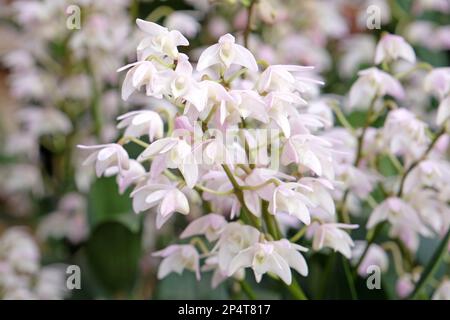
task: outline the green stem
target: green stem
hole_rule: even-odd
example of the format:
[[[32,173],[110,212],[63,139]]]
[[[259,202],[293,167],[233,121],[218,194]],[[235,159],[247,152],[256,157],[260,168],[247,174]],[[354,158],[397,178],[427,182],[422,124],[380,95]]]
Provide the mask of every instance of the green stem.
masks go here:
[[[339,121],[346,129],[352,133],[354,133],[355,130],[348,120],[346,118],[339,106],[338,107],[337,103],[330,103],[330,105],[334,112],[336,116]]]
[[[325,268],[320,286],[319,297],[319,299],[323,299],[325,296],[326,290],[329,284],[329,281],[328,281],[330,274],[333,269],[335,262],[336,256],[336,252],[333,251],[328,258],[328,261]]]
[[[268,211],[268,205],[267,201],[263,201],[263,218],[268,230],[270,234],[274,239],[274,240],[278,240],[281,239],[281,232],[279,228],[278,224],[274,215],[270,214]]]
[[[450,238],[450,227],[439,245],[430,261],[423,272],[421,277],[418,282],[414,290],[409,297],[409,299],[417,299],[421,291],[432,277],[437,270],[440,262],[447,253],[448,249],[448,245]]]
[[[222,166],[235,191],[236,196],[240,202],[242,206],[242,213],[252,226],[258,229],[262,228],[261,227],[261,221],[251,213],[251,212],[247,207],[245,203],[242,190],[239,184],[231,171],[231,170],[228,165],[224,164]]]
[[[417,64],[410,69],[406,71],[395,75],[395,79],[396,77],[399,81],[400,80],[408,76],[414,72],[418,70],[424,70],[429,71],[433,69],[433,68],[430,64],[423,62]]]
[[[224,191],[218,191],[205,187],[201,185],[197,184],[196,186],[195,184],[195,188],[204,192],[206,192],[212,194],[221,196],[225,196],[228,195],[233,194],[233,189]]]
[[[198,237],[195,237],[191,239],[190,244],[195,246],[197,245],[200,250],[201,250],[202,254],[208,254],[209,252],[209,250],[205,243],[204,244],[203,240]]]
[[[245,280],[240,280],[239,283],[242,289],[250,300],[256,300],[256,295],[251,287]]]
[[[154,10],[148,15],[146,20],[153,22],[157,22],[162,18],[169,15],[170,14],[174,11],[171,7],[167,6],[160,6]]]
[[[298,241],[305,233],[307,230],[307,226],[302,227],[294,236],[293,236],[288,240],[293,243],[294,243]]]
[[[244,68],[237,71],[227,79],[225,81],[224,79],[225,83],[226,86],[230,86],[230,85],[233,81],[247,72],[247,69],[244,69]]]
[[[129,142],[132,142],[144,148],[146,148],[150,146],[151,145],[137,138],[129,136],[125,136],[121,138],[117,143],[121,145],[125,144]]]
[[[139,13],[139,0],[133,0],[130,7],[130,15],[132,19],[132,21],[134,24],[137,17],[138,19]]]
[[[252,190],[254,191],[264,187],[272,183],[278,186],[280,185],[280,181],[274,178],[272,178],[258,185],[250,186],[242,186],[241,189],[244,190]]]
[[[389,152],[387,155],[390,161],[393,165],[397,171],[398,173],[403,174],[404,170],[403,166],[399,160],[396,156]]]
[[[292,280],[292,281],[291,285],[286,285],[286,286],[290,292],[293,297],[298,300],[308,300],[307,296],[305,294],[298,283],[294,277]]]
[[[349,263],[344,256],[341,256],[342,260],[342,262],[346,278],[349,288],[351,294],[352,300],[357,300],[358,298],[354,281],[354,279],[351,272]]]

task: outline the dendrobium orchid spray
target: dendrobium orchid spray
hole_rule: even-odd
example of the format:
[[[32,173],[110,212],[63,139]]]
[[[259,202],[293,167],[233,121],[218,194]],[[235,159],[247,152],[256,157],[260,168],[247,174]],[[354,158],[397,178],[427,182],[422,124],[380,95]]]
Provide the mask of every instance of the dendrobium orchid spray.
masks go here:
[[[317,94],[323,82],[311,66],[258,64],[253,54],[230,34],[220,36],[218,43],[204,49],[194,66],[178,47],[190,44],[178,30],[170,30],[154,23],[138,19],[137,26],[148,35],[138,45],[138,61],[118,70],[128,70],[122,88],[122,96],[125,100],[135,91],[143,89],[146,95],[170,103],[176,110],[176,116],[163,118],[152,110],[135,111],[119,117],[130,121],[120,123],[119,128],[126,128],[123,137],[115,144],[91,146],[99,150],[88,158],[94,158],[98,177],[113,169],[120,179],[129,175],[131,161],[122,145],[134,143],[144,148],[137,158],[139,164],[149,163],[149,168],[133,175],[134,191],[130,194],[136,214],[154,208],[157,228],[161,228],[176,213],[189,216],[193,193],[204,202],[203,206],[211,211],[191,220],[179,238],[192,240],[184,244],[173,244],[153,255],[163,257],[157,277],[162,278],[172,272],[181,273],[186,269],[194,272],[199,280],[202,270],[214,271],[213,288],[228,277],[244,282],[246,269],[251,269],[258,284],[266,274],[285,283],[295,298],[305,299],[306,295],[293,275],[292,270],[306,278],[309,270],[305,254],[310,250],[319,251],[326,247],[343,255],[345,268],[351,269],[350,261],[355,244],[350,233],[360,225],[350,223],[351,219],[346,205],[351,189],[342,184],[335,171],[341,172],[339,141],[323,133],[329,120],[308,110],[308,98]],[[373,200],[374,210],[365,227],[373,232],[354,265],[357,269],[375,254],[374,239],[377,231],[387,220],[392,235],[400,238],[409,249],[417,250],[417,236],[432,236],[428,220],[403,197],[404,182],[412,170],[433,151],[433,142],[441,137],[443,130],[430,140],[426,133],[426,125],[405,109],[395,108],[389,112],[381,136],[388,140],[387,151],[395,157],[414,142],[423,154],[418,160],[409,160],[405,154],[405,162],[408,166],[399,183],[390,186],[395,195],[378,204]],[[384,96],[389,95],[400,100],[405,96],[400,82],[386,71],[373,67],[362,72],[350,92],[350,105],[363,105],[362,101],[368,102],[370,121],[385,110],[382,106],[377,108]],[[401,36],[386,34],[377,46],[375,60],[376,65],[402,59],[414,64],[416,58],[413,50]],[[295,217],[291,223],[300,230],[290,239],[280,226],[284,215]],[[363,168],[364,153],[349,155],[356,170]],[[308,248],[297,243],[304,235],[313,238],[312,247]],[[363,143],[370,123],[357,135],[359,144]],[[340,203],[335,189],[345,190]],[[442,124],[441,115],[444,111],[439,110],[437,123]],[[404,131],[396,137],[392,130]],[[340,216],[336,211],[336,202],[339,206]],[[163,134],[163,122],[168,128]]]
[[[211,211],[191,221],[180,237],[193,239],[189,244],[172,245],[153,255],[163,257],[158,273],[159,279],[172,272],[182,273],[184,269],[192,270],[200,278],[200,269],[214,270],[213,287],[230,276],[243,281],[246,267],[252,269],[258,283],[268,272],[287,284],[296,297],[305,298],[304,294],[293,277],[291,269],[304,276],[308,276],[308,266],[303,254],[309,249],[287,239],[280,229],[278,216],[284,214],[293,216],[307,227],[315,220],[323,222],[313,211],[323,212],[329,220],[335,219],[335,208],[331,193],[334,188],[333,141],[320,135],[319,130],[325,126],[327,120],[308,112],[306,96],[323,84],[310,66],[272,65],[260,69],[254,56],[248,49],[237,43],[233,35],[227,34],[202,52],[194,68],[187,55],[180,53],[178,47],[189,45],[188,41],[179,31],[167,29],[152,22],[137,19],[137,26],[148,35],[138,45],[138,61],[118,70],[128,70],[122,88],[122,97],[126,99],[135,91],[143,89],[147,95],[171,103],[177,111],[177,116],[164,118],[150,110],[132,112],[119,117],[122,121],[118,127],[125,128],[124,136],[115,144],[79,147],[97,149],[86,162],[95,161],[97,177],[114,170],[119,179],[129,175],[131,161],[123,145],[135,143],[144,148],[137,158],[138,164],[150,163],[148,171],[135,172],[132,179],[134,190],[131,194],[134,209],[136,213],[156,208],[156,228],[161,228],[176,213],[188,216],[190,212],[189,197],[200,197]],[[333,229],[318,231],[316,250],[325,247],[341,250],[349,257],[352,240],[342,230],[356,226],[336,223]],[[280,159],[273,160],[268,153],[272,148]],[[163,122],[167,124],[168,131],[163,132]],[[204,243],[199,236],[205,236],[208,243]],[[289,165],[295,168],[292,172],[287,169]],[[203,245],[196,246],[198,240]]]
[[[388,299],[450,299],[450,186],[449,146],[450,142],[450,68],[425,62],[416,46],[438,51],[449,50],[449,28],[416,19],[402,20],[389,32],[379,30],[393,22],[390,18],[409,15],[401,5],[375,0],[382,15],[378,32],[365,24],[364,13],[372,1],[273,1],[269,0],[215,1],[185,1],[193,10],[174,10],[169,6],[158,6],[145,18],[139,14],[139,1],[132,1],[130,22],[123,18],[128,1],[116,1],[108,10],[88,0],[89,28],[72,34],[54,34],[45,27],[45,18],[24,10],[35,1],[19,1],[14,6],[20,13],[16,18],[31,35],[30,22],[40,20],[39,37],[46,46],[62,38],[69,57],[58,66],[58,61],[42,60],[59,72],[58,78],[73,77],[67,69],[84,70],[90,83],[78,97],[47,98],[43,93],[57,81],[33,82],[31,75],[44,74],[32,57],[45,57],[25,50],[8,54],[4,62],[11,67],[11,87],[17,98],[40,106],[27,106],[18,117],[30,138],[59,155],[57,136],[65,140],[69,156],[54,159],[60,175],[42,180],[38,170],[39,150],[24,156],[35,179],[27,185],[18,183],[21,170],[4,175],[12,188],[38,191],[52,181],[64,181],[64,172],[72,175],[68,188],[58,191],[58,183],[51,189],[58,204],[37,228],[37,238],[44,242],[51,238],[67,239],[70,250],[84,252],[99,281],[119,297],[127,291],[139,298],[148,298],[146,276],[135,275],[130,269],[153,275],[152,291],[173,279],[191,277],[200,283],[208,282],[208,292],[228,288],[227,298],[276,298],[303,299],[342,298],[365,299],[378,290]],[[1,298],[62,298],[70,294],[61,288],[60,272],[53,266],[40,266],[39,249],[26,228],[13,227],[0,235],[0,285]],[[95,255],[110,241],[123,251],[116,255],[136,263],[127,269],[131,277],[122,284],[108,283],[103,260]],[[450,7],[439,1],[413,1],[411,16],[427,10],[450,13]],[[94,111],[76,114],[69,105],[88,102]],[[76,134],[87,118],[93,134]],[[122,27],[109,29],[108,18],[117,17]],[[223,6],[229,4],[237,15],[230,18]],[[13,129],[8,140],[21,141]],[[53,285],[45,286],[45,275],[54,279]],[[23,154],[10,144],[6,152]],[[17,81],[25,73],[30,85]],[[433,41],[428,37],[434,30],[439,36]],[[115,206],[128,208],[114,215]],[[329,291],[332,286],[339,287],[335,296]],[[106,201],[99,199],[102,193],[108,192]],[[110,55],[110,64],[100,65]],[[45,1],[47,8],[59,10]],[[25,285],[17,284],[23,275]],[[110,260],[117,254],[110,249]]]

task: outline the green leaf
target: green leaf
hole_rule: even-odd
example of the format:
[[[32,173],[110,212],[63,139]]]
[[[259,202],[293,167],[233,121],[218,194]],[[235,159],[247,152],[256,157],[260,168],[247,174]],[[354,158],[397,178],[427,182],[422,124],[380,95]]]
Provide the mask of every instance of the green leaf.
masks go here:
[[[110,221],[112,222],[106,222],[98,226],[94,231],[86,246],[86,252],[90,268],[102,286],[112,294],[115,295],[121,294],[122,295],[129,293],[133,286],[138,273],[138,264],[141,252],[141,233],[132,232],[124,223]]]
[[[412,299],[417,299],[419,296],[422,290],[430,279],[431,279],[437,270],[441,261],[446,254],[448,250],[448,246],[450,239],[450,227],[441,241],[438,247],[435,251],[427,266],[425,268],[414,290],[411,294],[409,298]]]
[[[124,195],[119,195],[118,188],[115,178],[112,177],[108,178],[100,178],[93,183],[88,199],[88,204],[89,220],[92,227],[109,220],[116,220],[119,216],[124,214],[128,215],[132,213],[131,204],[131,200],[127,191]]]
[[[396,168],[392,162],[387,155],[381,155],[378,159],[378,168],[381,174],[386,177],[398,175],[398,172]]]

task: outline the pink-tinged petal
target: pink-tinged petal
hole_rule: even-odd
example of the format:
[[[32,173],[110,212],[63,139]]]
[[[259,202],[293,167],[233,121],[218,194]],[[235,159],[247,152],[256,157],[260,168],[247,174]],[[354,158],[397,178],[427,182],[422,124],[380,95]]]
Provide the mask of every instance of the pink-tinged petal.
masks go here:
[[[221,268],[217,268],[214,272],[212,277],[211,284],[212,289],[216,289],[225,279],[226,281],[226,275],[224,275],[220,269]]]
[[[120,72],[124,70],[128,69],[137,65],[143,62],[140,61],[139,61],[129,64],[126,65],[118,69],[117,68],[117,72]]]
[[[159,115],[153,111],[140,111],[133,114],[133,112],[129,114],[132,116],[131,123],[132,125],[137,126],[150,122],[153,118],[159,117]]]
[[[450,96],[449,96],[444,99],[441,102],[438,108],[438,110],[436,122],[438,126],[443,126],[446,121],[450,119]]]
[[[386,58],[385,53],[385,51],[382,45],[378,44],[376,48],[375,57],[375,64],[379,64]]]
[[[90,150],[94,150],[101,149],[112,145],[110,144],[100,144],[98,145],[93,145],[89,146],[83,145],[77,145],[77,148],[81,149]]]
[[[136,49],[138,53],[138,60],[141,60],[142,56],[140,56],[140,52],[141,54],[146,51],[144,50],[151,46],[154,39],[153,37],[147,37],[143,39],[139,42],[139,43]]]
[[[226,225],[226,219],[222,216],[217,214],[211,213],[196,219],[189,224],[179,237],[183,239],[196,235],[202,235],[206,233],[209,227],[215,229],[213,230],[218,230],[222,227]]]
[[[254,72],[258,72],[258,66],[256,61],[253,55],[249,50],[242,46],[237,44],[235,44],[235,57],[233,62],[236,64],[242,65],[243,66]]]
[[[307,207],[302,202],[298,201],[297,202],[295,205],[295,209],[294,212],[290,212],[290,214],[295,216],[301,221],[305,224],[308,225],[311,223],[311,219],[309,211]]]
[[[181,274],[183,270],[182,258],[180,256],[176,255],[172,255],[164,259],[160,264],[160,265],[158,269],[157,278],[161,279],[168,275],[169,273],[174,272]]]
[[[128,71],[123,82],[121,92],[121,96],[123,100],[127,100],[135,90],[135,87],[134,87],[132,82],[134,70],[133,69]]]
[[[355,224],[350,224],[338,223],[334,223],[333,225],[338,228],[343,229],[355,229],[359,228],[359,225]]]
[[[150,171],[150,178],[155,179],[161,175],[163,171],[167,168],[167,155],[165,154],[163,155],[159,155],[154,157],[151,164]]]
[[[292,281],[292,276],[291,271],[288,264],[287,263],[278,253],[274,252],[272,254],[272,259],[268,259],[269,268],[269,272],[270,271],[276,274],[288,285],[290,285]]]
[[[164,124],[162,119],[158,116],[153,118],[152,123],[150,126],[148,134],[149,136],[149,140],[152,141],[156,138],[160,138],[163,136],[164,132]]]
[[[187,46],[189,45],[189,41],[185,38],[183,34],[177,30],[171,30],[170,33],[174,40],[176,46]]]
[[[186,184],[189,188],[193,188],[197,182],[198,180],[198,166],[194,161],[193,157],[188,157],[191,159],[186,161],[185,161],[179,166],[179,170],[180,170],[186,183]]]
[[[319,225],[318,225],[316,226],[315,227],[315,232],[313,242],[313,246],[314,250],[318,251],[319,250],[323,247],[325,238],[325,232],[323,228]]]
[[[416,61],[416,56],[414,51],[412,47],[408,45],[403,48],[403,58],[407,61],[411,63],[415,63]]]
[[[95,152],[91,154],[83,161],[82,165],[84,166],[89,165],[95,163],[95,162],[97,159],[97,157],[98,151]]]
[[[367,223],[366,227],[367,229],[371,229],[376,226],[379,222],[386,220],[388,215],[388,209],[384,202],[376,207],[370,216]]]
[[[152,256],[161,257],[167,257],[175,253],[180,250],[180,245],[171,245],[161,250],[153,252],[152,255]]]
[[[133,69],[132,84],[134,88],[139,89],[139,88],[142,84],[143,80],[146,78],[148,69],[147,65],[144,63],[142,63],[142,64]]]
[[[164,216],[159,213],[158,213],[156,217],[156,227],[158,230],[172,217],[173,213],[173,212],[169,214],[165,216]],[[159,210],[157,211],[159,212]]]
[[[185,195],[180,190],[176,189],[175,188],[174,192],[175,210],[180,213],[186,215],[188,214],[190,210],[188,201]]]
[[[178,142],[178,138],[163,138],[165,139],[161,139],[154,142],[142,152],[139,156],[137,160],[142,161],[147,159],[157,154],[161,154],[166,152],[175,147]]]
[[[220,116],[220,124],[223,125],[227,116],[227,112],[226,103],[225,101],[221,101],[220,106],[219,112]]]
[[[375,94],[376,89],[367,79],[363,78],[359,78],[352,86],[350,89],[348,101],[350,107],[356,107],[364,103],[364,101],[368,100],[370,101]]]
[[[194,127],[187,116],[179,116],[175,118],[175,129],[182,129],[192,132],[194,131]]]
[[[398,59],[402,58],[411,63],[415,63],[416,57],[413,49],[401,36],[390,34],[385,34],[381,39],[377,46],[376,50],[375,59],[375,63],[378,64],[384,61],[389,61]]]
[[[277,195],[279,191],[280,187],[276,187],[273,193],[273,195],[271,201],[269,204],[269,208],[268,209],[270,214],[275,215],[277,212]]]
[[[189,61],[187,56],[183,54],[180,54],[177,65],[175,69],[176,74],[190,77],[192,75],[193,69],[193,68]]]
[[[228,43],[226,42],[233,44],[235,43],[235,37],[232,35],[228,33],[220,37],[219,41],[218,42],[218,43],[222,44],[224,43]]]
[[[145,199],[145,203],[149,205],[149,206],[153,206],[165,196],[168,192],[167,190],[157,190],[157,191],[150,193]]]
[[[437,98],[442,99],[447,96],[450,91],[450,67],[443,67],[441,68],[436,68],[431,71],[426,77],[424,81],[424,86],[426,91],[434,94]]]
[[[143,81],[147,76],[148,72],[152,72],[156,71],[151,62],[147,61],[141,64],[135,68],[133,70],[132,84],[135,88],[139,89],[140,85],[144,84],[143,83]]]
[[[204,50],[200,57],[196,67],[197,71],[201,71],[215,64],[216,64],[220,63],[219,56],[219,52],[220,46],[219,44],[215,44],[211,46]]]
[[[271,67],[268,67],[260,76],[258,83],[257,82],[259,92],[267,92],[269,88],[272,81],[272,71]],[[271,97],[273,96],[268,96]]]
[[[109,162],[101,161],[97,161],[95,164],[95,169],[97,177],[101,177],[103,174],[107,169],[110,165],[110,163]]]
[[[234,199],[232,203],[231,209],[230,212],[230,218],[232,219],[238,216],[240,212],[241,208],[240,202],[236,199]]]
[[[186,100],[193,104],[196,109],[200,112],[203,111],[206,106],[207,102],[207,93],[206,91],[199,88],[197,84],[192,84],[191,88],[188,92],[184,97]]]
[[[132,197],[132,202],[133,212],[138,213],[149,209],[152,205],[150,205],[144,200],[148,197],[147,187],[143,187],[133,191],[130,196]]]
[[[281,113],[277,113],[273,115],[272,116],[272,117],[276,124],[279,126],[283,133],[286,138],[289,138],[291,130],[289,121],[287,115],[285,115]]]
[[[176,195],[172,189],[171,191],[167,192],[161,202],[159,209],[159,213],[162,217],[166,217],[170,214],[175,212],[176,208],[176,198],[175,200]]]
[[[385,85],[387,89],[386,90],[387,93],[400,100],[404,98],[405,97],[405,93],[403,88],[400,82],[396,79],[390,76],[386,77],[384,77]]]
[[[322,166],[319,159],[317,157],[312,151],[308,150],[303,153],[301,153],[300,158],[300,163],[303,165],[307,167],[319,176],[322,176]]]
[[[392,197],[390,199],[389,197],[386,201],[387,204],[389,209],[395,212],[399,212],[402,208],[404,204],[402,200],[400,198]]]
[[[335,213],[335,204],[333,199],[331,195],[328,191],[324,190],[319,194],[319,199],[321,207],[324,207],[322,208],[331,215],[334,215]]]
[[[296,150],[294,145],[291,140],[292,139],[288,139],[284,146],[281,158],[283,166],[284,165],[288,165],[291,163],[299,163],[299,158]]]
[[[146,33],[152,36],[157,36],[163,33],[167,33],[168,29],[157,24],[152,22],[147,21],[140,19],[136,19],[136,22],[139,28]]]
[[[120,145],[116,144],[115,146],[117,159],[119,170],[122,171],[129,170],[130,166],[130,162],[128,154],[124,148]]]
[[[261,215],[261,201],[257,193],[254,191],[245,190],[243,193],[244,199],[245,204],[252,214],[258,217],[262,216]]]
[[[308,66],[290,65],[283,65],[279,64],[281,65],[274,65],[273,67],[279,68],[291,72],[301,72],[310,71],[314,69],[314,66]]]
[[[243,268],[250,267],[252,264],[253,258],[255,251],[254,247],[250,247],[239,252],[231,261],[228,267],[227,273],[229,277],[230,276],[232,275],[240,269]]]
[[[287,261],[291,267],[303,276],[307,276],[309,271],[308,268],[306,261],[302,254],[294,250],[291,250],[289,255],[286,257]]]

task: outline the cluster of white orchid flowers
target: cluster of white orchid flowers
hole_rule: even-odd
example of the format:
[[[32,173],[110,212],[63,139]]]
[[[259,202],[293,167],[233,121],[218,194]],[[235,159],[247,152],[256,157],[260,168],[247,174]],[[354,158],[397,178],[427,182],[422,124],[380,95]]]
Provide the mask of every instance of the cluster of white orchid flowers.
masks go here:
[[[445,182],[450,176],[450,166],[446,156],[448,137],[446,133],[450,109],[448,94],[450,85],[448,68],[433,69],[425,79],[424,89],[440,98],[436,121],[432,128],[440,127],[437,133],[432,133],[428,124],[400,104],[405,95],[401,80],[417,68],[415,52],[401,36],[385,34],[377,45],[375,56],[375,67],[360,71],[359,77],[350,90],[347,103],[350,108],[358,108],[367,110],[366,124],[362,129],[352,129],[336,101],[318,101],[321,82],[309,67],[290,65],[270,65],[263,61],[257,61],[248,49],[237,43],[231,33],[221,36],[218,43],[206,48],[200,55],[194,69],[187,55],[179,52],[179,46],[188,46],[189,42],[179,31],[171,30],[154,23],[137,19],[138,27],[147,34],[137,47],[138,61],[118,70],[128,70],[122,88],[123,99],[142,89],[158,105],[171,105],[164,113],[151,110],[132,111],[119,117],[118,128],[125,129],[123,136],[117,143],[78,147],[93,150],[86,163],[95,163],[97,176],[117,176],[120,192],[133,185],[131,196],[135,213],[139,213],[156,207],[156,224],[159,229],[177,212],[192,220],[179,238],[192,239],[189,243],[172,245],[153,254],[163,258],[157,276],[161,278],[172,272],[180,273],[185,269],[193,271],[199,279],[201,271],[214,271],[213,287],[230,276],[240,281],[245,277],[245,268],[252,268],[257,282],[267,273],[275,275],[287,284],[293,286],[292,268],[304,276],[308,276],[308,265],[304,257],[308,249],[296,243],[303,236],[312,239],[312,250],[317,251],[328,247],[351,260],[361,276],[366,275],[367,267],[374,264],[386,271],[388,260],[385,250],[374,242],[384,224],[389,223],[389,236],[399,240],[412,254],[418,249],[419,237],[444,237],[450,224],[449,189]],[[366,226],[372,236],[355,246],[350,233],[359,226],[350,222],[361,209],[359,205],[367,201],[373,208]],[[377,171],[377,157],[386,154],[398,170],[398,175],[383,179]],[[135,160],[130,158],[124,145],[134,142],[144,149]],[[385,199],[378,204],[371,194],[377,186],[384,192]],[[392,74],[395,64],[402,59],[410,65],[396,75]],[[194,206],[202,206],[203,216],[189,217]],[[371,125],[384,114],[386,119],[383,127],[376,129]],[[262,129],[270,139],[257,140],[254,129]],[[333,127],[332,109],[345,127]],[[289,240],[286,233],[291,228],[298,229],[297,233]],[[233,139],[223,139],[228,132],[238,132]],[[204,236],[210,245],[205,244],[200,236]],[[408,276],[402,268],[400,276]],[[412,292],[401,292],[404,297]]]
[[[188,216],[193,202],[207,202],[211,213],[193,219],[180,238],[204,235],[213,246],[207,251],[199,253],[193,244],[173,245],[155,254],[164,257],[158,276],[163,277],[171,271],[180,272],[185,268],[195,271],[200,277],[200,258],[206,258],[203,268],[214,271],[214,285],[229,276],[242,277],[244,268],[252,267],[258,283],[266,272],[278,275],[287,285],[292,283],[291,268],[306,276],[309,270],[302,253],[308,249],[286,240],[278,225],[284,215],[294,217],[303,224],[313,226],[314,248],[330,247],[350,258],[353,241],[343,230],[357,226],[334,223],[335,209],[331,192],[335,189],[333,140],[318,134],[319,130],[330,124],[328,119],[309,111],[305,98],[317,91],[322,82],[310,72],[312,68],[292,65],[271,65],[260,68],[252,53],[228,34],[220,37],[219,42],[203,50],[194,69],[186,54],[178,52],[178,46],[188,46],[188,41],[180,32],[138,19],[136,24],[149,35],[141,41],[137,49],[138,61],[118,70],[128,70],[122,88],[122,96],[125,100],[135,91],[143,89],[147,95],[172,104],[177,114],[164,117],[153,110],[132,111],[119,117],[119,128],[125,128],[123,137],[118,143],[79,147],[94,150],[85,163],[95,163],[97,176],[116,174],[121,191],[133,184],[134,189],[131,194],[134,211],[138,213],[156,207],[156,224],[159,229],[177,212]],[[132,141],[145,148],[136,160],[130,158],[123,145]],[[270,155],[251,158],[251,152],[264,154],[268,149],[281,158],[280,169],[274,166],[274,161],[267,161]],[[255,129],[260,129],[271,139],[258,139],[253,133]],[[238,132],[231,141],[224,138],[229,132]],[[147,135],[150,145],[139,139]],[[145,168],[145,162],[150,162],[150,169]]]
[[[190,269],[199,280],[204,273],[213,271],[213,288],[229,278],[245,287],[245,269],[251,269],[258,283],[265,274],[285,282],[294,297],[305,298],[292,269],[306,278],[310,259],[317,251],[331,259],[337,251],[344,257],[344,267],[365,279],[375,265],[384,273],[395,268],[397,297],[416,297],[427,286],[434,287],[433,299],[450,299],[450,280],[446,277],[432,279],[419,252],[425,238],[444,245],[449,238],[450,214],[449,159],[450,67],[434,68],[418,59],[409,43],[436,52],[450,49],[450,27],[423,19],[423,12],[450,13],[450,6],[446,0],[412,0],[410,14],[389,0],[336,0],[273,1],[184,0],[193,10],[174,10],[163,4],[133,28],[135,13],[129,0],[44,0],[22,0],[0,5],[0,17],[13,23],[0,25],[9,49],[1,62],[9,69],[8,84],[17,106],[0,109],[1,151],[9,161],[0,166],[0,199],[12,216],[22,217],[35,211],[35,200],[48,196],[57,200],[34,231],[39,239],[67,239],[71,246],[83,245],[90,232],[87,199],[94,177],[115,177],[119,194],[130,194],[133,212],[146,214],[145,228],[159,230],[143,231],[147,249],[153,250],[155,238],[176,220],[186,221],[186,229],[168,247],[153,254],[161,261],[157,278]],[[47,272],[39,266],[39,251],[33,239],[21,229],[7,227],[0,237],[0,285],[0,298],[60,298],[64,296],[58,271]],[[379,8],[382,28],[392,21],[401,20],[394,34],[383,33],[377,44],[378,31],[367,29],[368,6]],[[67,8],[73,5],[81,7],[81,29],[73,30],[66,28]],[[360,113],[366,116],[358,128],[346,116]],[[47,174],[43,152],[50,152],[52,172]],[[133,58],[136,47],[137,61],[115,70]],[[326,89],[320,75],[331,77]],[[48,273],[49,286],[38,280]],[[346,83],[358,75],[348,93]],[[92,151],[84,163],[95,166],[81,166],[87,151]],[[122,93],[117,89],[123,74]],[[209,47],[196,46],[217,41]],[[163,21],[164,27],[150,21]],[[71,150],[79,143],[82,150]],[[383,171],[388,163],[391,172]]]
[[[357,146],[355,157],[351,160],[361,179],[365,175],[374,175],[363,180],[372,182],[361,188],[365,189],[363,193],[353,190],[355,195],[363,199],[368,197],[373,210],[368,218],[366,229],[374,232],[368,237],[369,245],[354,256],[360,267],[368,266],[361,257],[377,256],[379,266],[387,270],[385,254],[377,245],[373,243],[385,225],[389,225],[389,238],[400,240],[400,246],[405,248],[414,257],[419,247],[421,237],[442,239],[444,247],[443,256],[447,251],[450,225],[449,188],[446,182],[450,177],[450,164],[448,160],[450,107],[447,100],[450,68],[433,68],[416,62],[416,58],[413,48],[399,35],[384,34],[376,47],[375,64],[381,65],[381,69],[374,67],[359,72],[359,77],[350,90],[348,101],[349,107],[358,107],[368,111],[365,125],[361,132],[356,132],[357,142],[353,136],[348,137],[348,145]],[[412,72],[423,67],[428,73],[422,79],[422,90],[438,99],[437,110],[430,124],[422,120],[405,104],[406,96],[401,80],[408,80]],[[405,271],[400,261],[396,263],[396,270],[400,278],[397,284],[397,292],[400,297],[406,297],[413,293],[423,268],[411,260],[405,263],[410,269]],[[384,177],[377,173],[379,155],[386,155],[397,173],[389,177]],[[378,204],[369,194],[377,184],[385,198]],[[378,129],[371,126],[385,114],[384,125]],[[393,74],[399,63],[405,63],[397,73]],[[346,130],[356,133],[349,124]],[[441,288],[445,288],[448,280],[444,280]],[[354,207],[350,212],[357,213],[358,209]],[[365,273],[365,268],[361,268],[359,274]],[[351,203],[343,204],[352,207]],[[390,244],[386,244],[386,248],[390,248]],[[394,251],[400,252],[398,247]]]

